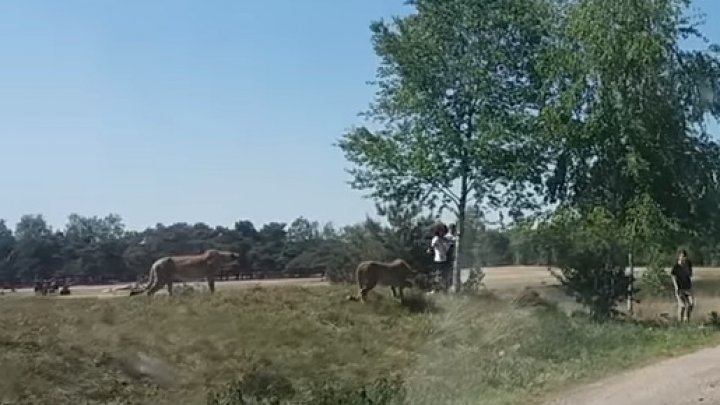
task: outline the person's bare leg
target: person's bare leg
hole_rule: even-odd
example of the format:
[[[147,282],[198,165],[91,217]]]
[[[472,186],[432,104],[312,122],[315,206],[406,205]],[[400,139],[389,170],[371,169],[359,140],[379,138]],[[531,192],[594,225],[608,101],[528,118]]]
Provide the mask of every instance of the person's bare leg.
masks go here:
[[[677,294],[678,315],[678,322],[683,322],[684,318],[685,309],[684,305],[684,301],[681,296],[679,292]]]

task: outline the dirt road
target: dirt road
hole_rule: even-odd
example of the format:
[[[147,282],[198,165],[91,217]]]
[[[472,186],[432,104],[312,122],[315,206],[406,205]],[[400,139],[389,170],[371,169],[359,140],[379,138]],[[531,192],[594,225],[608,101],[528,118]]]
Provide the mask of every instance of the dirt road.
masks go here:
[[[687,355],[663,361],[643,368],[626,372],[580,388],[546,404],[548,405],[679,405],[702,404],[715,405],[720,404],[720,346],[703,350]]]
[[[328,283],[318,278],[288,278],[286,279],[238,280],[225,281],[216,283],[216,289],[220,291],[242,288],[251,288],[257,286],[261,286],[265,287],[291,285],[298,286],[309,286],[328,285]],[[103,298],[120,297],[129,295],[128,287],[130,283],[125,284],[103,285],[77,285],[71,287],[71,295],[67,296],[60,296],[53,294],[52,297],[61,299],[82,298],[87,298],[92,297]],[[18,289],[16,293],[9,294],[9,296],[31,297],[35,295],[32,288],[24,288]],[[201,286],[206,288],[207,284],[203,282],[189,283],[187,284]],[[166,294],[166,289],[163,289],[156,294],[161,295]]]

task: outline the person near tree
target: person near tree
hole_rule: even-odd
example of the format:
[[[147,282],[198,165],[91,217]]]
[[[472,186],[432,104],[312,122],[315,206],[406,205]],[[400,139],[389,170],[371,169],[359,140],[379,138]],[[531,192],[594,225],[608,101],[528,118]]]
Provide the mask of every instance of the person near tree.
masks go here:
[[[681,322],[689,322],[690,318],[695,302],[692,292],[692,278],[693,272],[692,265],[685,250],[680,250],[677,261],[673,266],[671,270],[671,278],[673,283],[678,304],[678,320]]]
[[[452,272],[452,268],[451,263],[448,259],[448,254],[452,245],[452,240],[448,238],[448,229],[446,225],[442,223],[438,223],[434,228],[433,235],[430,248],[434,257],[434,273],[433,277],[435,286],[433,289],[435,291],[448,289],[450,285],[447,281],[451,280]]]

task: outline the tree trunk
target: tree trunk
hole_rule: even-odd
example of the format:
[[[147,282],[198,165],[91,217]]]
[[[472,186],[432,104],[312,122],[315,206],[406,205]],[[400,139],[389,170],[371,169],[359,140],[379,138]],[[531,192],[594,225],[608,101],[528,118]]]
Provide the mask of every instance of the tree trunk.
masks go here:
[[[627,311],[630,316],[634,315],[633,314],[633,303],[634,299],[633,295],[634,291],[634,265],[633,254],[631,250],[628,254],[629,279],[627,294]]]
[[[633,315],[634,289],[634,280],[635,276],[634,267],[634,250],[635,242],[636,222],[633,222],[632,230],[631,235],[630,248],[628,254],[629,280],[627,294],[627,310],[629,315],[632,316]]]
[[[461,283],[460,268],[458,264],[460,253],[464,250],[462,247],[462,236],[465,230],[465,225],[468,192],[469,194],[467,174],[461,177],[461,185],[460,196],[457,211],[457,234],[456,236],[457,240],[455,246],[455,253],[453,263],[453,289],[458,294],[461,290]]]

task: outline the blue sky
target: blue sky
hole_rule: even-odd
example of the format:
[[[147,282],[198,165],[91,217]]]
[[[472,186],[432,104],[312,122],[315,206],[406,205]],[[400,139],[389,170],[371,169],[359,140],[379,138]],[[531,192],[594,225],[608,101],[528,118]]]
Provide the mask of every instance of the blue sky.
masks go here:
[[[70,212],[85,215],[121,214],[130,229],[180,221],[228,225],[245,217],[259,224],[275,220],[288,222],[301,215],[324,222],[348,224],[374,213],[374,206],[346,184],[345,162],[339,150],[332,145],[345,130],[360,121],[356,115],[370,103],[374,89],[365,83],[373,78],[376,65],[368,27],[372,20],[408,12],[403,0],[340,1],[336,0],[193,1],[177,0],[10,0],[0,1],[0,169],[1,176],[0,217],[14,224],[23,213],[42,213],[53,226],[62,226]],[[709,23],[720,21],[720,2],[698,0],[695,4],[708,14]],[[709,24],[704,29],[711,40],[720,42],[720,30]]]

